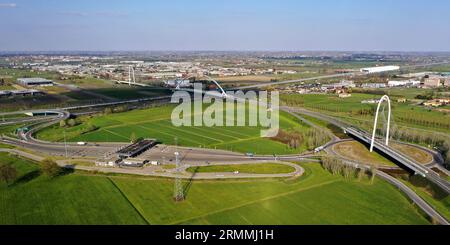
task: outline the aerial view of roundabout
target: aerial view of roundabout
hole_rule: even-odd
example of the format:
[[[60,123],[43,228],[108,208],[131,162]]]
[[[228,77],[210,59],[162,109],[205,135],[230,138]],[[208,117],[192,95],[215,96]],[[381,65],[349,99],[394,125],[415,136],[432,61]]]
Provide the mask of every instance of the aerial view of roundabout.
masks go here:
[[[414,186],[405,183],[402,177],[415,173],[439,186],[446,193],[449,189],[448,181],[443,180],[435,171],[447,172],[442,166],[443,160],[439,153],[426,147],[385,139],[368,133],[336,118],[303,108],[280,106],[280,127],[278,135],[271,138],[261,138],[259,134],[261,127],[177,127],[171,124],[171,112],[174,107],[164,97],[143,101],[139,100],[51,110],[42,110],[2,113],[4,133],[1,138],[0,153],[35,162],[49,161],[80,178],[93,175],[107,179],[130,199],[133,206],[142,208],[137,217],[129,217],[86,221],[96,223],[201,224],[224,224],[234,222],[245,224],[260,224],[277,222],[281,224],[316,223],[411,223],[430,222],[449,224],[441,207],[436,208],[425,202],[422,196],[413,191]],[[308,212],[292,217],[281,213],[283,208],[270,209],[274,216],[243,218],[241,208],[271,202],[281,204],[287,200],[280,200],[292,195],[292,198],[307,194],[310,188],[316,189],[311,199],[317,202],[317,193],[337,195],[335,205],[348,205],[348,198],[355,198],[354,207],[369,204],[376,207],[392,202],[403,205],[404,212],[394,214],[388,220],[384,214],[375,214],[368,220],[336,214],[320,218],[305,218]],[[148,207],[155,203],[140,196],[147,191],[159,200],[161,205],[171,210],[163,214],[150,211]],[[401,197],[401,191],[426,215],[420,214]],[[341,185],[352,189],[344,192],[327,190]],[[180,213],[173,210],[178,205],[187,205],[192,207]],[[356,191],[371,191],[364,200],[360,200]],[[229,207],[235,211],[230,221],[224,218]],[[160,186],[156,189],[140,186],[138,182]],[[115,110],[124,104],[132,108],[123,112]],[[380,192],[390,192],[384,201],[379,200]],[[49,223],[60,222],[56,220],[38,219],[38,222]],[[213,196],[210,200],[201,199],[203,195]],[[73,217],[73,223],[86,222]],[[386,205],[386,212],[396,213]],[[328,210],[332,212],[331,207],[314,207]],[[256,196],[249,195],[253,187]],[[30,217],[29,222],[34,222],[37,217]],[[205,205],[199,204],[200,200],[206,201]],[[240,199],[230,198],[236,194]],[[62,175],[61,179],[70,177]],[[221,202],[219,206],[212,205]]]

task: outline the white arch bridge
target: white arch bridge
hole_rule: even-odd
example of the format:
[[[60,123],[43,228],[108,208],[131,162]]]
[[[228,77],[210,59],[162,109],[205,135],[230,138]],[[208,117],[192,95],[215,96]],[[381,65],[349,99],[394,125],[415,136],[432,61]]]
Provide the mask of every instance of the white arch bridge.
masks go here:
[[[409,169],[433,182],[439,186],[448,193],[450,193],[450,183],[440,177],[438,173],[435,172],[429,168],[422,165],[409,158],[409,157],[389,146],[389,134],[391,122],[391,102],[388,96],[384,95],[379,101],[375,115],[374,125],[372,135],[371,135],[363,130],[351,126],[349,127],[343,127],[345,133],[357,139],[370,145],[370,150],[371,152],[375,149],[384,154],[390,157]],[[378,140],[376,137],[376,130],[378,119],[380,109],[383,102],[388,102],[388,120],[387,124],[386,137],[384,141]]]

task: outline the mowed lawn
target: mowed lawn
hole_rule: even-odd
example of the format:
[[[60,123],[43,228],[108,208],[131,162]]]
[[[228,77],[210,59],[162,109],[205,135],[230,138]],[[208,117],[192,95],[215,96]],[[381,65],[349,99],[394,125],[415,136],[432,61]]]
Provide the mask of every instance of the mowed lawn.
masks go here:
[[[286,144],[269,139],[260,137],[261,127],[243,126],[217,126],[213,127],[199,126],[185,126],[177,127],[172,125],[171,118],[171,114],[174,106],[164,106],[160,107],[142,110],[137,110],[121,113],[93,117],[82,124],[71,128],[66,128],[66,136],[68,141],[77,142],[77,141],[96,142],[129,142],[131,134],[135,134],[138,137],[153,138],[165,144],[216,149],[221,149],[246,153],[251,152],[257,154],[290,154],[302,152],[306,149],[305,143],[296,149],[289,149]],[[309,127],[294,117],[281,111],[280,116],[280,128],[287,130],[295,130],[299,132],[305,132]],[[44,140],[55,141],[63,141],[63,129],[58,125],[43,130],[37,133],[37,137]],[[88,124],[92,124],[100,128],[93,132],[83,134],[82,129]]]
[[[187,169],[188,172],[195,173],[227,172],[233,172],[237,171],[241,173],[260,174],[274,174],[291,173],[295,171],[294,167],[283,164],[277,163],[262,163],[258,164],[243,164],[221,165],[215,165],[205,166],[191,167]]]
[[[36,163],[26,160],[10,156],[6,153],[0,153],[0,165],[5,164],[10,164],[16,167],[18,171],[17,181],[8,188],[4,182],[0,182],[0,224],[146,224],[145,221],[108,178],[104,177],[93,177],[71,174],[53,179],[40,175],[38,167]]]
[[[319,164],[302,164],[307,173],[302,177],[294,180],[263,180],[251,181],[239,180],[217,181],[195,181],[188,191],[186,200],[180,203],[174,203],[171,198],[173,194],[173,181],[169,180],[153,181],[146,181],[127,178],[114,178],[115,183],[148,221],[153,224],[427,224],[428,222],[399,191],[387,183],[378,179],[372,184],[367,181],[362,182],[345,180],[341,177],[332,175],[322,169]]]
[[[37,166],[32,162],[15,158],[1,154],[2,164],[12,164],[18,168],[20,173],[16,183],[8,187],[1,183],[0,192],[0,224],[177,224],[181,223],[186,224],[424,224],[428,223],[401,193],[387,183],[377,179],[371,185],[367,180],[361,182],[345,180],[341,177],[332,175],[324,171],[319,164],[302,164],[307,173],[302,178],[283,180],[238,180],[216,181],[195,181],[186,192],[186,200],[177,204],[172,200],[174,180],[123,176],[84,175],[79,173],[68,174],[52,179],[36,174]]]

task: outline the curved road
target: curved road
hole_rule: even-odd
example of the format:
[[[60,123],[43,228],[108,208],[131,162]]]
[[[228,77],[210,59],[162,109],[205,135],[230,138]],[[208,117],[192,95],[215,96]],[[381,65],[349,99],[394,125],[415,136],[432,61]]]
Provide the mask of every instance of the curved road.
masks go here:
[[[223,165],[225,164],[212,164],[210,165],[206,164],[184,165],[179,173],[175,168],[162,173],[160,168],[149,167],[139,168],[119,168],[115,167],[111,168],[106,167],[86,166],[75,165],[71,164],[66,160],[56,160],[57,164],[62,167],[79,170],[92,171],[97,171],[105,173],[116,173],[140,175],[144,176],[163,177],[173,178],[194,179],[229,179],[252,178],[277,178],[296,177],[301,176],[305,170],[296,164],[284,162],[275,162],[277,163],[293,167],[295,171],[283,174],[253,174],[241,173],[237,174],[231,173],[199,173],[193,174],[186,171],[187,168],[201,166]],[[26,158],[40,162],[46,158],[30,153],[15,149],[6,149],[0,148],[0,152],[6,152],[19,155]],[[259,161],[257,162],[245,162],[245,164],[263,164],[268,161]],[[239,164],[238,162],[233,164]]]

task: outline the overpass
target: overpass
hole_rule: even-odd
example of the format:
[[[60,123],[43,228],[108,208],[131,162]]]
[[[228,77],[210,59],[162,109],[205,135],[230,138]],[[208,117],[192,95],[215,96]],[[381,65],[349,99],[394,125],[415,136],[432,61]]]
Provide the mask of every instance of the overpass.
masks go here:
[[[373,147],[380,152],[390,157],[409,169],[433,182],[444,190],[448,193],[450,193],[450,183],[442,178],[435,172],[429,168],[422,165],[410,159],[410,158],[377,140],[375,140]],[[370,135],[366,132],[362,130],[352,127],[344,127],[344,132],[360,140],[361,141],[370,145],[372,140]]]

